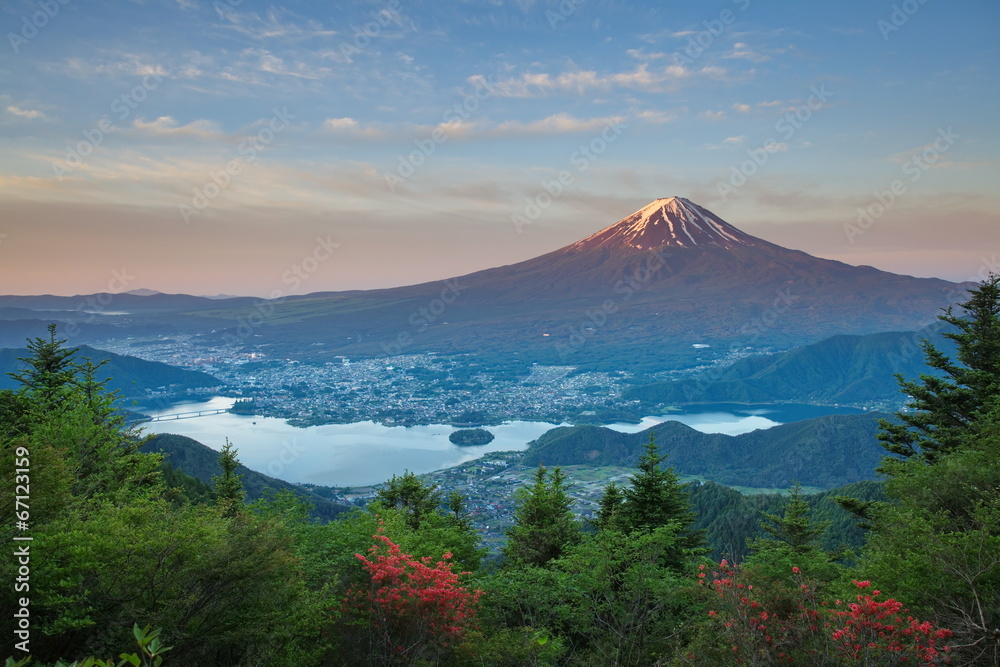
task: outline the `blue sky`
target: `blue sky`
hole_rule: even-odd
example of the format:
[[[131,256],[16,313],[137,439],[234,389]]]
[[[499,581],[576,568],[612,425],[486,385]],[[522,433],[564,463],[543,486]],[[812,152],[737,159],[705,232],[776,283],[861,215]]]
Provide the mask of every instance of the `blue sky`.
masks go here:
[[[0,10],[0,293],[77,293],[146,287],[168,292],[266,294],[390,286],[439,279],[537,256],[586,236],[659,197],[686,196],[752,234],[818,255],[910,274],[964,280],[996,266],[1000,242],[998,91],[1000,6],[990,0],[807,3],[742,0],[703,3],[505,0],[269,3],[250,0],[114,2],[6,1]],[[298,266],[297,281],[282,279]]]

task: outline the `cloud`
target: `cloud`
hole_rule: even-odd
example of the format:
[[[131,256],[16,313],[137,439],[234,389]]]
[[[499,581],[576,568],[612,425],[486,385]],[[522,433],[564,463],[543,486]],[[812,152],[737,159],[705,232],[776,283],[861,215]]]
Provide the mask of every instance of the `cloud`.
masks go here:
[[[753,62],[765,62],[771,60],[770,56],[754,51],[745,43],[740,42],[733,45],[733,50],[722,56],[726,59],[744,59]]]
[[[750,105],[742,103],[734,103],[732,107],[733,110],[742,113],[749,113],[752,111],[752,107]]]
[[[71,76],[78,79],[83,79],[98,75],[105,75],[135,77],[143,77],[150,76],[162,78],[171,76],[169,72],[162,64],[149,62],[143,57],[136,54],[124,53],[118,55],[116,59],[102,62],[93,62],[74,57],[68,59],[63,63],[46,66],[53,71]]]
[[[197,120],[181,126],[172,116],[162,116],[150,122],[146,122],[137,117],[133,122],[133,129],[140,133],[160,137],[177,137],[188,136],[206,139],[216,139],[221,138],[222,134],[215,123],[207,120]]]
[[[743,146],[748,138],[746,135],[741,135],[737,136],[732,136],[724,139],[721,144],[708,144],[704,146],[705,149],[710,150],[718,150]]]
[[[388,133],[384,129],[368,124],[363,124],[351,117],[343,117],[339,118],[329,118],[323,121],[322,128],[333,133],[344,134],[355,137],[367,139],[378,139],[387,137]]]
[[[625,118],[620,116],[584,119],[579,119],[564,113],[558,113],[530,123],[523,123],[516,121],[507,121],[497,126],[490,134],[499,135],[557,134],[592,131],[603,128],[611,124],[623,122]]]
[[[653,69],[644,63],[629,71],[606,74],[601,74],[593,70],[579,70],[563,72],[555,75],[547,73],[525,73],[519,76],[489,83],[484,75],[474,75],[468,79],[470,84],[487,86],[495,95],[510,98],[530,98],[562,93],[581,95],[594,91],[606,92],[619,88],[649,92],[664,92],[676,83],[699,74],[714,78],[726,72],[720,68],[708,67],[695,71],[680,65],[671,65]]]
[[[286,10],[272,6],[263,17],[256,12],[239,12],[232,8],[226,6],[217,1],[213,6],[222,21],[221,25],[256,40],[277,39],[285,40],[304,39],[319,37],[329,37],[339,34],[336,30],[328,29],[320,22],[312,19],[296,22],[294,17]]]
[[[14,105],[10,105],[6,107],[6,111],[12,115],[19,118],[23,118],[29,121],[37,119],[45,120],[47,117],[45,113],[39,110],[23,109]]]
[[[651,110],[646,110],[638,113],[636,117],[648,123],[659,124],[663,124],[675,120],[677,117],[677,113]]]
[[[707,110],[698,113],[698,117],[702,118],[715,121],[725,119],[726,115],[725,111],[719,110],[713,111]]]

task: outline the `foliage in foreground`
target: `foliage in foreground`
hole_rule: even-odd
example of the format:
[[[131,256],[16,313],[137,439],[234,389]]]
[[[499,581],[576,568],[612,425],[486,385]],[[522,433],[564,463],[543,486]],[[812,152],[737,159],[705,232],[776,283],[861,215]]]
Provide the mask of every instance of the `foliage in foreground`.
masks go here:
[[[928,365],[942,373],[901,385],[916,398],[914,413],[884,430],[886,499],[844,501],[871,529],[860,554],[827,550],[829,522],[817,520],[797,487],[780,510],[762,513],[762,535],[748,543],[750,555],[739,566],[708,561],[689,496],[650,440],[637,473],[623,487],[608,485],[594,523],[584,525],[572,514],[562,471],[539,469],[533,484],[521,491],[502,566],[487,572],[462,496],[444,496],[411,473],[389,480],[373,504],[327,524],[309,520],[309,506],[288,492],[246,504],[235,448],[226,446],[212,495],[197,489],[198,503],[164,484],[160,456],[139,451],[143,436],[128,428],[93,364],[77,361],[51,328],[49,339],[35,339],[19,392],[0,392],[0,459],[7,471],[30,452],[32,554],[31,577],[33,664],[132,665],[175,664],[286,665],[767,665],[787,663],[824,665],[993,664],[1000,662],[1000,412],[1000,279],[992,278],[973,291],[962,319],[947,313],[942,319],[956,327],[957,362],[927,347]],[[1,480],[4,513],[13,513],[11,474]],[[12,616],[17,605],[9,588],[0,599],[0,613]],[[118,662],[93,657],[114,655],[138,639],[140,653],[120,653]],[[0,562],[4,578],[16,576],[10,559]]]

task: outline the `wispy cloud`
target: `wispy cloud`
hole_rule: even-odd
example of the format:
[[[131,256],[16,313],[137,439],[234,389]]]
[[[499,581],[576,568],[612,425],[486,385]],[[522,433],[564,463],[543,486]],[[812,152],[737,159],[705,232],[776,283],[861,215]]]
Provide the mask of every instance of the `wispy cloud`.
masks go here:
[[[724,55],[723,58],[728,59],[744,59],[756,63],[765,62],[771,60],[771,56],[753,50],[747,44],[742,42],[734,44],[733,49]]]
[[[674,112],[669,112],[654,110],[645,110],[636,114],[637,118],[645,122],[655,124],[663,124],[675,120],[678,115]]]
[[[298,40],[319,37],[329,37],[337,35],[337,31],[326,27],[319,21],[312,19],[301,19],[285,9],[272,6],[262,15],[257,12],[240,12],[226,6],[220,2],[215,2],[214,8],[222,21],[221,25],[256,40],[280,39],[285,40]]]
[[[38,119],[43,120],[48,119],[45,113],[39,110],[29,109],[24,109],[15,105],[10,105],[6,107],[6,111],[13,116],[30,121]]]
[[[643,62],[632,70],[614,73],[599,73],[594,70],[573,70],[557,74],[543,73],[525,73],[518,76],[491,82],[490,86],[496,95],[509,98],[529,98],[560,94],[584,95],[595,91],[606,92],[616,89],[624,89],[649,92],[664,92],[683,80],[698,76],[716,78],[726,75],[725,69],[717,67],[706,67],[696,70],[679,65],[671,65],[652,68]],[[473,85],[484,85],[488,82],[484,75],[475,75],[468,80]]]
[[[388,133],[385,129],[368,124],[363,124],[351,117],[342,117],[338,118],[329,118],[324,121],[322,125],[323,129],[333,133],[368,139],[380,139],[388,137]]]
[[[213,122],[205,120],[197,120],[181,126],[174,118],[167,116],[161,116],[154,120],[147,122],[137,117],[133,122],[133,130],[139,133],[159,137],[195,137],[203,139],[220,139],[223,135],[217,125]]]
[[[590,131],[602,128],[610,124],[623,122],[625,118],[621,116],[584,119],[577,118],[564,113],[559,113],[534,122],[524,123],[513,121],[503,122],[489,133],[495,135],[558,134]]]

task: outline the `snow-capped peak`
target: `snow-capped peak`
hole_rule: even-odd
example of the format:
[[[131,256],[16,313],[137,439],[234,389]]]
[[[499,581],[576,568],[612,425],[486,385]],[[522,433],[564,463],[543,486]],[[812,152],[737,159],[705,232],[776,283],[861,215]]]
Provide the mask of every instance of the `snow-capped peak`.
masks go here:
[[[762,241],[739,230],[709,211],[683,197],[671,197],[656,200],[622,220],[568,247],[574,250],[599,247],[625,247],[644,250],[668,245],[688,248],[718,246],[728,248],[759,245]]]

